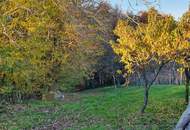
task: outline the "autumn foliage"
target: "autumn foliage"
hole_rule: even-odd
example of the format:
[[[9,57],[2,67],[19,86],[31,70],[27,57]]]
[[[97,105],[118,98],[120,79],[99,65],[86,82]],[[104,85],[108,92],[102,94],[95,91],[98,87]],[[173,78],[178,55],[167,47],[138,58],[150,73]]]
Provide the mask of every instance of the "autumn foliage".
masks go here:
[[[166,63],[178,61],[178,63],[184,65],[183,60],[184,62],[184,54],[188,55],[188,51],[190,47],[189,41],[185,38],[188,38],[188,23],[184,23],[184,17],[179,23],[175,21],[173,17],[168,15],[159,14],[159,12],[152,7],[148,12],[142,13],[139,19],[140,22],[136,22],[136,25],[132,25],[130,20],[120,20],[117,25],[114,31],[115,34],[118,38],[116,43],[112,43],[113,48],[116,53],[121,56],[121,62],[125,63],[125,68],[129,74],[138,71],[141,73],[144,81],[145,91],[144,108],[143,106],[142,113],[146,107],[148,98],[148,92],[152,84],[153,84],[162,68],[163,68]],[[147,72],[151,69],[157,71],[153,77],[149,78]],[[186,17],[188,17],[188,12]]]
[[[0,10],[1,14],[0,19],[0,94],[10,94],[15,93],[19,95],[37,93],[44,93],[53,90],[63,90],[70,89],[79,84],[92,75],[95,70],[94,68],[99,60],[99,57],[103,55],[104,47],[100,44],[104,38],[101,32],[100,25],[91,13],[96,9],[86,11],[82,5],[88,4],[78,0],[77,3],[66,0],[61,1],[51,0],[16,0],[12,1],[0,1]]]

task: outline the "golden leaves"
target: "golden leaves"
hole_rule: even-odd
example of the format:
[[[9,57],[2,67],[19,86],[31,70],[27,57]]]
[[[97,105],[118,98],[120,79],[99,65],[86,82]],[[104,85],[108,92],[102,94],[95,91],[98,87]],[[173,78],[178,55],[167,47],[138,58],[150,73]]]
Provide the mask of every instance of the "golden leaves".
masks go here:
[[[189,48],[190,50],[190,44],[183,38],[186,37],[190,37],[190,31],[186,30],[186,28],[182,28],[188,26],[190,27],[189,23],[184,23],[184,21],[188,21],[183,19],[183,23],[179,23],[179,24],[175,21],[173,17],[159,14],[155,9],[151,8],[147,13],[147,17],[148,21],[147,23],[140,23],[136,26],[130,25],[128,21],[122,20],[119,21],[114,31],[115,34],[118,38],[116,43],[112,43],[112,46],[116,54],[120,55],[121,57],[121,61],[126,64],[126,69],[131,72],[137,67],[141,68],[148,65],[153,61],[158,63],[158,64],[162,62],[163,61],[173,61],[181,55],[181,53]],[[182,58],[184,57],[179,57]]]

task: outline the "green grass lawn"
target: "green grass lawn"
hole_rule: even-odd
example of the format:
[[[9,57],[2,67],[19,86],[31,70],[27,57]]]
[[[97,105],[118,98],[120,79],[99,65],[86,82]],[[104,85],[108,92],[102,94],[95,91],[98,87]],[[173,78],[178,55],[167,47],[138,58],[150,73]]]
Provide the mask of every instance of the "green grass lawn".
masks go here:
[[[29,102],[8,107],[7,112],[1,113],[0,118],[0,129],[4,130],[8,130],[37,129],[50,130],[54,128],[58,130],[124,130],[171,130],[175,125],[179,117],[185,108],[184,101],[184,92],[185,88],[182,86],[155,86],[151,88],[149,104],[145,114],[140,116],[139,111],[143,102],[143,88],[134,87],[126,88],[120,88],[116,89],[112,88],[104,88],[86,91],[78,93],[73,94],[69,94],[69,96],[66,96],[66,101],[62,102],[29,101]]]

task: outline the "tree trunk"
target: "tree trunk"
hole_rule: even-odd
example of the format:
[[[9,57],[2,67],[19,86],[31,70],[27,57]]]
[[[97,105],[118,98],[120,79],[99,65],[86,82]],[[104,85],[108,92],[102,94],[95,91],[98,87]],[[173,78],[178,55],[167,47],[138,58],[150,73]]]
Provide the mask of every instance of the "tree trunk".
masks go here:
[[[145,86],[144,91],[144,102],[143,106],[141,110],[141,114],[143,114],[144,113],[148,103],[149,94],[149,90],[148,86]]]
[[[186,88],[185,99],[187,105],[189,102],[189,79],[190,78],[186,77],[186,85],[185,83]]]
[[[115,75],[113,73],[112,78],[113,76],[114,87],[117,88],[116,79]]]
[[[99,71],[99,85],[102,86],[103,85],[102,82],[102,77]]]
[[[189,70],[190,69],[186,68],[185,69],[186,82],[185,87],[186,87],[185,98],[186,104],[190,103],[189,102],[189,81],[190,77]]]
[[[149,90],[152,85],[153,85],[157,78],[161,70],[164,66],[164,65],[168,63],[170,61],[166,62],[163,62],[159,67],[157,71],[151,80],[150,81],[147,77],[148,73],[147,74],[148,71],[146,69],[142,71],[142,74],[144,82],[144,103],[141,110],[141,114],[143,114],[144,113],[148,103],[149,94]]]

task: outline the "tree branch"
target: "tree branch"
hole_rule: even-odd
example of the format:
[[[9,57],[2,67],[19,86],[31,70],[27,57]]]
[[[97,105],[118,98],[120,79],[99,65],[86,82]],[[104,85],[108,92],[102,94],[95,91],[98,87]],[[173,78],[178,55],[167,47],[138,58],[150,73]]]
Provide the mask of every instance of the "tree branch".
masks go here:
[[[153,79],[148,86],[149,86],[150,89],[150,85],[151,87],[157,78],[161,70],[166,64],[170,62],[169,60],[165,62],[162,62],[158,69],[158,70],[155,75]]]

